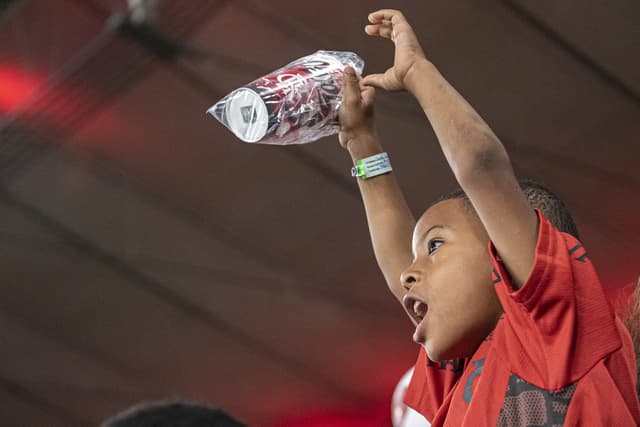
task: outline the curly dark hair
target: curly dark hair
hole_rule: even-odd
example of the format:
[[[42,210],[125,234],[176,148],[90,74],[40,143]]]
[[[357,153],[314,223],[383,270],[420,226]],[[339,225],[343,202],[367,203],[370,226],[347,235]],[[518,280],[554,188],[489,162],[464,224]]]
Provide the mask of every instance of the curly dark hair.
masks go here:
[[[562,200],[545,185],[530,179],[523,179],[518,181],[532,208],[536,208],[540,210],[545,217],[560,231],[570,234],[579,240],[579,232],[569,210]],[[437,198],[431,205],[432,206],[442,201],[453,199],[461,199],[465,200],[470,211],[475,212],[467,196],[461,188]]]

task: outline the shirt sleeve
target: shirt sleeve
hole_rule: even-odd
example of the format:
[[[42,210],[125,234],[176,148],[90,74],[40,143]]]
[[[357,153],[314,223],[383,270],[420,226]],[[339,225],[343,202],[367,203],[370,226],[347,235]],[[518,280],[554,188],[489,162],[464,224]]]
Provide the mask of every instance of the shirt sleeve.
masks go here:
[[[489,244],[493,267],[493,283],[504,310],[507,322],[503,328],[505,347],[500,355],[509,366],[510,370],[524,380],[547,390],[556,390],[571,384],[580,378],[598,362],[622,346],[615,324],[615,315],[606,298],[598,277],[586,251],[580,242],[570,235],[556,230],[540,211],[536,210],[539,220],[539,230],[533,267],[525,284],[519,290],[514,290],[509,277],[493,245]]]

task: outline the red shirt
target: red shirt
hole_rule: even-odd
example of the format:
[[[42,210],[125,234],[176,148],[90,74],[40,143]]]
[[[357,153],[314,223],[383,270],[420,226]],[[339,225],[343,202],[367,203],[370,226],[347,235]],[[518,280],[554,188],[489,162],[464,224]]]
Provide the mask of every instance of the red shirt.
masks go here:
[[[636,392],[636,371],[634,348],[629,333],[610,307],[593,266],[580,242],[570,235],[556,230],[538,210],[539,232],[533,269],[526,283],[518,290],[514,290],[493,246],[489,245],[493,266],[493,284],[505,312],[496,327],[470,358],[443,362],[431,362],[421,348],[412,379],[405,396],[405,403],[425,416],[435,426],[602,426],[634,426],[640,424],[640,409]]]

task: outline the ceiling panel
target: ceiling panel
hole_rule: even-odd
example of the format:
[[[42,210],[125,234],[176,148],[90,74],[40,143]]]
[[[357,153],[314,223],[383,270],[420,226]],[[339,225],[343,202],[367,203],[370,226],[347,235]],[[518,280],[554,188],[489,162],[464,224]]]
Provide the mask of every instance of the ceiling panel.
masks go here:
[[[636,93],[640,93],[640,65],[636,59],[640,51],[640,28],[634,20],[640,13],[640,4],[632,0],[624,0],[609,2],[603,0],[586,2],[572,1],[555,2],[546,0],[534,2],[525,2],[517,0],[504,2],[518,5],[522,14],[530,15],[558,35],[572,47],[598,66],[605,70]]]

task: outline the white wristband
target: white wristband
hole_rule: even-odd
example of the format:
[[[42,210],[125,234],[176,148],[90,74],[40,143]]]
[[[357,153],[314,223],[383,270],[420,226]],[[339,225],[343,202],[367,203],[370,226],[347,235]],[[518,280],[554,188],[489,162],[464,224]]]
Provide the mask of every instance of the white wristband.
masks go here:
[[[352,177],[359,177],[365,180],[373,177],[391,172],[392,170],[388,154],[384,152],[363,159],[357,160],[355,165],[351,170]]]

